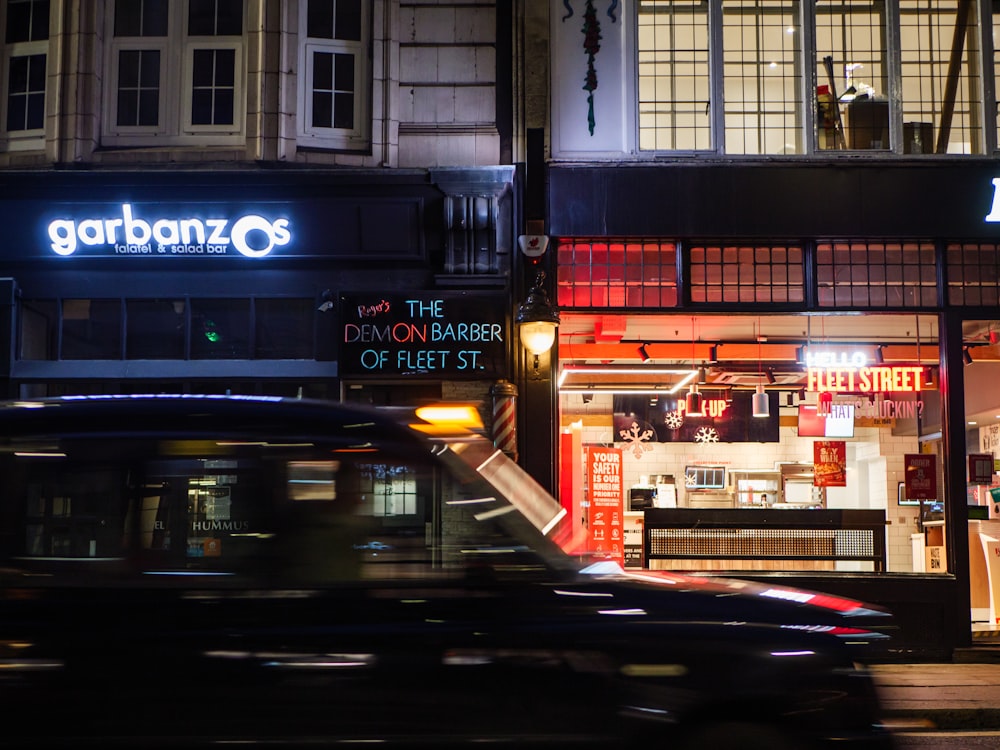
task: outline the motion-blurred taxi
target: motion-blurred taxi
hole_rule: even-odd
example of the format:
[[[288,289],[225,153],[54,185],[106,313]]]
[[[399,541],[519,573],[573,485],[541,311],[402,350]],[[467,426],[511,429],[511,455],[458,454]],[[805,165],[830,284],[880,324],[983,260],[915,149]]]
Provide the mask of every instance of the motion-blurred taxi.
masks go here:
[[[443,428],[440,413],[403,424],[395,412],[357,410],[334,404],[273,398],[150,395],[67,398],[0,405],[0,705],[4,706],[0,746],[199,747],[220,744],[267,743],[289,748],[363,743],[440,747],[502,742],[523,746],[563,746],[709,748],[889,748],[873,686],[851,649],[877,636],[868,623],[885,615],[858,602],[782,587],[642,570],[627,574],[615,564],[566,554],[571,535],[563,508],[489,441],[472,431]]]

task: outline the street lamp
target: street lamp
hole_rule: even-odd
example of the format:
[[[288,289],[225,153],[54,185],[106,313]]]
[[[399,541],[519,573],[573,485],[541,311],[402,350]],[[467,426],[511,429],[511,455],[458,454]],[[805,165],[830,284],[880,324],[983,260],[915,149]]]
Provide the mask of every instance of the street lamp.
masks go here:
[[[534,356],[534,368],[538,370],[539,356],[549,351],[554,343],[557,328],[560,322],[559,312],[552,306],[544,289],[545,271],[539,271],[525,301],[519,306],[515,318],[521,342],[527,351]]]

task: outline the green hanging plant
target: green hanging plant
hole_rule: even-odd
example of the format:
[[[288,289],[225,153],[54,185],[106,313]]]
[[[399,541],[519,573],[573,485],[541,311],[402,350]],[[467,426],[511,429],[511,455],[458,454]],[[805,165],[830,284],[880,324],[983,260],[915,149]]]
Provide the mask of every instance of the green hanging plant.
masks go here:
[[[594,101],[594,92],[598,86],[597,71],[594,63],[596,56],[600,49],[600,23],[597,16],[593,0],[587,0],[584,13],[584,21],[582,29],[585,38],[583,45],[587,55],[587,72],[583,89],[588,92],[588,127],[590,135],[593,136],[595,128]]]

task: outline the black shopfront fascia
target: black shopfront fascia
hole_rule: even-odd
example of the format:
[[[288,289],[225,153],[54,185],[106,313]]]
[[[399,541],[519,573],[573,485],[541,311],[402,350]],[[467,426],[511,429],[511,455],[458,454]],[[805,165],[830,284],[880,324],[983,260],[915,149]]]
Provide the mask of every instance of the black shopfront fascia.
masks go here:
[[[465,200],[454,192],[510,198],[513,169],[486,168],[463,170],[182,170],[129,172],[77,171],[0,173],[0,219],[5,233],[0,247],[0,303],[6,335],[4,376],[11,396],[19,382],[103,380],[107,381],[267,379],[334,380],[341,377],[338,296],[342,290],[390,295],[445,289],[450,293],[485,290],[496,296],[508,294],[506,268],[491,269],[491,273],[445,273],[451,259],[445,254],[460,243],[446,224],[446,202]],[[292,360],[163,359],[19,360],[16,350],[15,293],[25,299],[207,298],[313,298],[316,311],[315,357]],[[509,247],[491,248],[494,256],[509,257]],[[510,227],[496,233],[509,245]],[[498,213],[509,224],[509,205]],[[318,312],[326,300],[335,303]]]
[[[554,238],[654,238],[687,242],[800,242],[807,247],[819,240],[910,241],[1000,243],[1000,224],[986,218],[993,210],[1000,170],[994,160],[936,157],[901,161],[846,160],[817,163],[800,160],[736,163],[675,162],[670,164],[590,165],[550,165],[547,174],[548,201],[547,232]],[[947,307],[906,310],[939,315],[941,339],[942,425],[949,518],[947,548],[950,575],[842,575],[834,577],[795,576],[800,584],[882,603],[898,614],[901,630],[899,648],[941,654],[970,643],[968,543],[966,531],[966,468],[962,366],[962,320],[996,317],[996,309]],[[682,300],[678,312],[734,312],[733,306],[691,305]],[[835,312],[835,308],[819,308],[809,290],[805,304],[781,307],[787,311]],[[775,311],[776,305],[739,305],[740,311],[759,314]],[[945,279],[939,276],[939,289],[945,290]]]

